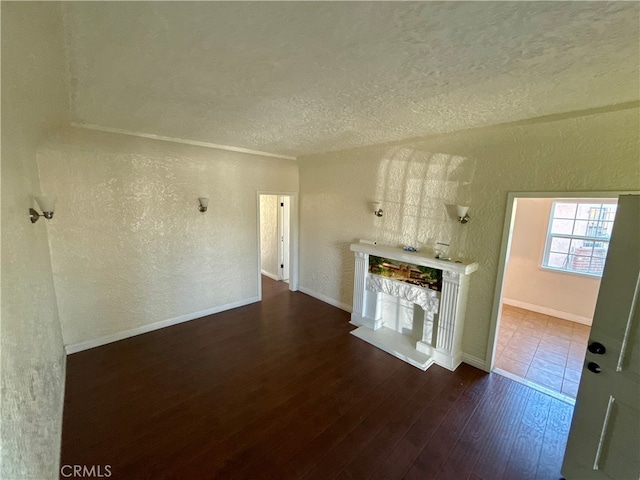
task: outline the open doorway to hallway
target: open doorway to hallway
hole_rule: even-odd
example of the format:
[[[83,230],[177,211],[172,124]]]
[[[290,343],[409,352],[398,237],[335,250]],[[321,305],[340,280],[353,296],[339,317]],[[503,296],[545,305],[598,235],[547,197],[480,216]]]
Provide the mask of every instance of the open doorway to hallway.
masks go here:
[[[499,373],[560,398],[571,401],[576,397],[591,325],[617,204],[617,198],[554,197],[525,197],[514,199],[500,300],[500,313],[495,336],[493,371]]]
[[[265,276],[277,281],[289,283],[289,290],[296,290],[297,267],[295,263],[296,228],[295,217],[296,206],[295,202],[296,198],[295,194],[258,192],[259,267],[260,277]],[[259,278],[259,290],[261,284]]]

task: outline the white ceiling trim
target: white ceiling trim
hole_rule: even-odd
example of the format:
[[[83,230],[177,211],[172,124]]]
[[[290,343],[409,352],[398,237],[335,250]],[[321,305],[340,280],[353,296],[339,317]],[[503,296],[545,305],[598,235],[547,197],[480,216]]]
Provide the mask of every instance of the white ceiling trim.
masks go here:
[[[208,148],[231,151],[288,160],[297,160],[297,157],[290,156],[232,146],[216,144],[207,142],[190,140],[186,139],[139,132],[116,128],[106,127],[98,125],[80,123],[76,122],[70,122],[73,127],[106,132],[115,133],[139,137],[184,144]]]

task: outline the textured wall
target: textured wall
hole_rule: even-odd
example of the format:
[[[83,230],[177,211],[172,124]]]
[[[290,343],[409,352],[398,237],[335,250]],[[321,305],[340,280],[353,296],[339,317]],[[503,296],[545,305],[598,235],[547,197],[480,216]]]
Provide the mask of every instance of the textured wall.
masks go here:
[[[263,271],[277,277],[278,273],[278,200],[278,195],[261,195],[260,202],[260,217],[261,239],[261,267]]]
[[[483,359],[486,351],[508,191],[588,191],[620,189],[640,189],[638,133],[638,108],[591,116],[515,126],[495,127],[464,132],[397,146],[348,150],[299,159],[301,202],[300,287],[342,303],[351,304],[354,259],[348,245],[359,238],[375,239],[386,244],[410,244],[429,247],[437,240],[450,242],[452,253],[478,261],[481,268],[471,276],[469,303],[463,347],[467,354]],[[444,204],[469,202],[471,221],[464,226],[448,217]],[[385,213],[382,218],[375,217],[368,202],[375,199],[382,201]]]
[[[541,268],[552,202],[551,198],[535,199],[518,199],[516,217],[514,224],[510,256],[505,277],[503,297],[551,309],[592,320],[601,278],[577,274],[561,273]]]
[[[53,270],[65,345],[94,340],[117,333],[251,299],[257,295],[258,268],[257,191],[298,191],[298,168],[296,162],[113,134],[72,129],[51,137],[49,142],[39,153],[38,161],[43,188],[58,193],[58,212],[49,229]],[[210,199],[208,212],[199,213],[197,199],[203,196]]]
[[[65,365],[65,357],[56,303],[47,236],[48,221],[41,219],[35,224],[30,223],[27,210],[32,204],[31,196],[40,192],[36,159],[36,149],[45,129],[65,121],[68,114],[64,75],[63,39],[60,20],[60,4],[52,2],[2,2],[2,105],[1,266],[1,375],[0,478],[10,480],[41,480],[58,478]]]

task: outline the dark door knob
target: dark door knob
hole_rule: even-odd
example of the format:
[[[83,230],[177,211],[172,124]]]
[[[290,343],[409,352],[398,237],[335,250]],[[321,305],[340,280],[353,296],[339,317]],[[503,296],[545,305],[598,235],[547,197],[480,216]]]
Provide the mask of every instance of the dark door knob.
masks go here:
[[[600,355],[605,354],[606,350],[605,346],[602,344],[598,342],[592,342],[588,347],[588,351],[594,354],[596,354]]]
[[[597,363],[593,362],[589,362],[587,365],[588,370],[596,374],[601,372],[601,368]]]

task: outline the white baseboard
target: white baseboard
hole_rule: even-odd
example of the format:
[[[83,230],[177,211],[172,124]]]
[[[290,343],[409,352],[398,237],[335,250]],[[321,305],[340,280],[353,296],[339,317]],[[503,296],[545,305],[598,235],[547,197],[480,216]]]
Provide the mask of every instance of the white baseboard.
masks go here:
[[[592,318],[582,316],[545,307],[508,298],[502,298],[503,303],[520,308],[555,317],[581,324],[591,326],[592,324]]]
[[[276,281],[278,281],[280,280],[277,275],[275,275],[264,270],[261,270],[261,274]]]
[[[92,340],[72,344],[65,346],[65,350],[68,355],[107,344],[163,328],[175,325],[206,316],[258,302],[259,298],[256,296],[247,299],[213,308],[157,322],[132,329],[108,335]]]
[[[299,291],[315,298],[323,302],[336,307],[342,310],[352,313],[352,306],[341,302],[332,298],[325,296],[305,287],[298,285],[298,291]]]
[[[484,371],[488,371],[488,369],[485,360],[465,353],[463,353],[462,362]]]

